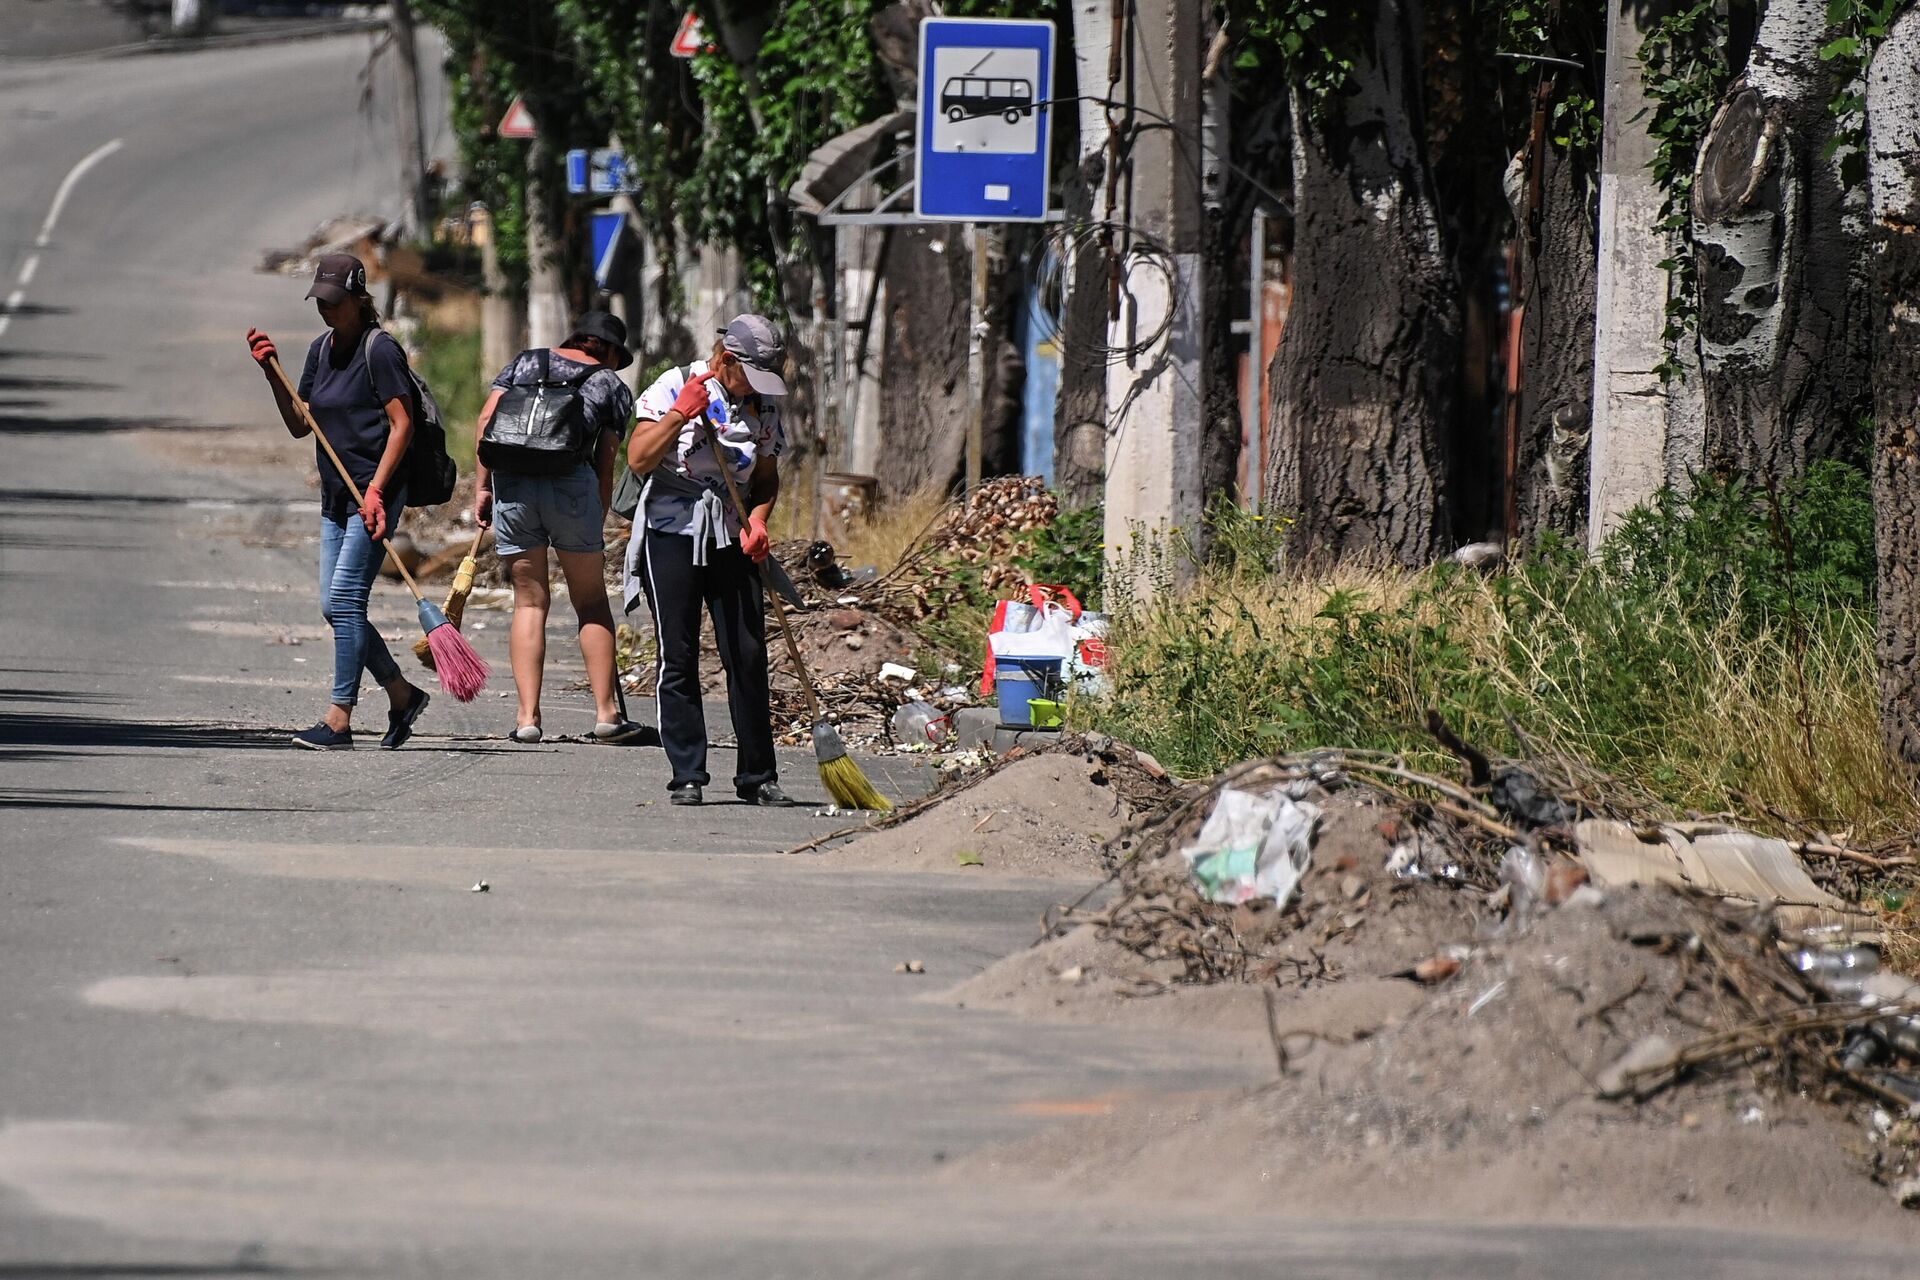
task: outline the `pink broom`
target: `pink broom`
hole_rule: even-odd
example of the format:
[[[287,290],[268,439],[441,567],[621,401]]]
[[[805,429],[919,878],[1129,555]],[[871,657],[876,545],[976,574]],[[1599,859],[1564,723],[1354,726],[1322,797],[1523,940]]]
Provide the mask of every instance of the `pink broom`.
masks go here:
[[[417,603],[418,615],[433,661],[432,666],[444,690],[460,702],[471,702],[485,686],[490,670],[442,610],[424,596],[408,569],[384,537],[381,541]],[[274,355],[267,365],[337,470],[357,504],[363,504],[363,496]]]

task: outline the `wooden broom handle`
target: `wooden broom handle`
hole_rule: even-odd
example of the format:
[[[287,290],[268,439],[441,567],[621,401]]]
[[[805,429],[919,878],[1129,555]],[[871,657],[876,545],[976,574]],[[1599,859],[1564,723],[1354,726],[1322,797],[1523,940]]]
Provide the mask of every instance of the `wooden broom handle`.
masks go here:
[[[777,623],[807,700],[812,721],[819,722],[822,718],[818,698],[793,636],[784,606],[765,566],[763,562],[757,566],[765,596],[773,606]],[[723,454],[717,435],[708,428],[709,445],[730,497],[744,526],[751,522],[749,515],[727,460]]]
[[[357,506],[365,504],[363,494],[351,477],[339,456],[310,412],[275,355],[269,357],[266,363],[269,371],[287,393],[301,418],[329,457],[354,499]],[[421,590],[387,539],[382,537],[381,542],[416,600],[424,599]]]

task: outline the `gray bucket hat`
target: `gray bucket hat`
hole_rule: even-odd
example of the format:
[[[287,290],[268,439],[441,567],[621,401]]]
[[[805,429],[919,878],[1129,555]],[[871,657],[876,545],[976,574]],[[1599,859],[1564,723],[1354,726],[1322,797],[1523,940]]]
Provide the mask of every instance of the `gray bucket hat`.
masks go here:
[[[784,396],[788,389],[778,371],[784,363],[784,346],[775,328],[767,318],[758,314],[744,313],[737,316],[721,331],[724,349],[738,358],[754,391],[763,396]]]

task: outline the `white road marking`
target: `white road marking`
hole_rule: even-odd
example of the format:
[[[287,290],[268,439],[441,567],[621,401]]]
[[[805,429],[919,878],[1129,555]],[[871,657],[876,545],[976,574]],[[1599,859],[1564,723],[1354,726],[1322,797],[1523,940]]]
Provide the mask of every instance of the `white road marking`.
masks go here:
[[[116,138],[94,150],[75,165],[62,180],[35,241],[35,251],[23,264],[16,287],[6,300],[4,310],[0,312],[0,337],[4,337],[13,316],[24,302],[26,286],[30,285],[40,263],[39,250],[48,246],[66,202],[80,179],[99,161],[121,149],[124,140]]]

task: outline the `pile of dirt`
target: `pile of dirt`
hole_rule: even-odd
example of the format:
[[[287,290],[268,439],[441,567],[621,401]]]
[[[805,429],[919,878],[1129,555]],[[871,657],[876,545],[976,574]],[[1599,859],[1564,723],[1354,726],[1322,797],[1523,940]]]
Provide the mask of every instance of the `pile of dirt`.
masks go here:
[[[942,799],[903,822],[818,854],[821,864],[841,868],[909,869],[963,873],[1078,878],[1104,875],[1103,847],[1126,825],[1134,812],[1113,784],[1112,774],[1102,760],[1063,751],[1052,751],[1018,757],[977,784]]]
[[[798,646],[811,674],[820,679],[848,674],[874,676],[885,663],[909,665],[917,641],[910,633],[886,620],[857,608],[842,606],[823,611],[792,615]],[[782,644],[772,653],[772,664],[776,669],[792,667]]]
[[[1269,1019],[1277,1082],[1232,1098],[1125,1110],[964,1160],[954,1176],[1096,1182],[1306,1214],[1348,1212],[1358,1198],[1412,1218],[1570,1222],[1763,1220],[1774,1226],[1869,1228],[1920,1240],[1920,1222],[1868,1180],[1859,1155],[1898,1140],[1901,1121],[1872,1107],[1826,1105],[1815,1082],[1779,1088],[1740,1070],[1696,1073],[1644,1105],[1599,1097],[1621,1056],[1656,1035],[1683,1045],[1726,1016],[1712,986],[1699,981],[1700,906],[1670,890],[1615,889],[1546,913],[1525,933],[1464,932],[1455,941],[1461,969],[1430,988],[1397,976],[1405,953],[1388,938],[1377,954],[1362,942],[1346,951],[1347,981],[1181,988],[1144,1000],[1127,952],[1087,927],[978,977],[948,995],[971,1005],[1096,1018],[1102,989],[1107,1006],[1194,1005],[1193,1015],[1156,1014],[1162,1024],[1248,1036],[1250,1018]],[[1453,892],[1427,883],[1419,897]],[[1061,962],[1078,969],[1063,982]]]

